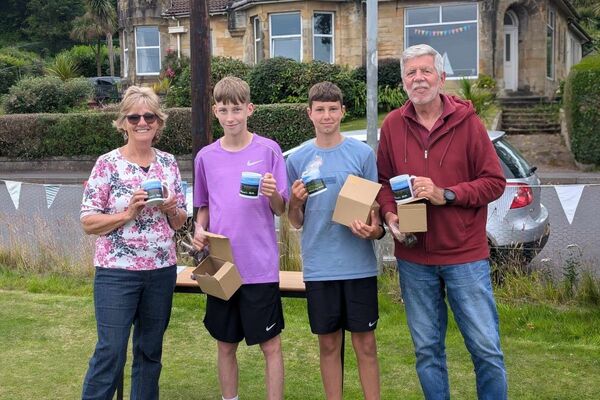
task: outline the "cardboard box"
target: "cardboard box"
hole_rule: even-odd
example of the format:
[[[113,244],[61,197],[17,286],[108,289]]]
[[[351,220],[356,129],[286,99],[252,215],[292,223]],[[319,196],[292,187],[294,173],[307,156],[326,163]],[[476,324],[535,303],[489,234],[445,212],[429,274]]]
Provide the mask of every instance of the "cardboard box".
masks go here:
[[[349,175],[339,193],[332,218],[333,221],[346,226],[351,226],[352,222],[357,219],[367,224],[370,223],[371,210],[375,210],[375,212],[379,212],[379,205],[375,199],[381,187],[381,184],[352,175]]]
[[[209,242],[209,256],[204,259],[193,272],[196,281],[204,293],[217,297],[224,300],[228,300],[237,290],[242,284],[242,280],[238,270],[233,262],[233,258],[229,240],[226,236],[205,232]]]
[[[427,232],[427,225],[426,204],[420,202],[418,203],[413,203],[397,204],[397,213],[399,221],[399,230],[404,233],[413,232]]]

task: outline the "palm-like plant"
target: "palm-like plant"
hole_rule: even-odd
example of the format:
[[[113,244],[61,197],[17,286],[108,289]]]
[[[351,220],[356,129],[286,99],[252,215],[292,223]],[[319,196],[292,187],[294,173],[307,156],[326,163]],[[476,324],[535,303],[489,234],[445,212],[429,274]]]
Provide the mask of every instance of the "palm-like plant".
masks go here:
[[[89,7],[89,11],[91,15],[101,28],[106,36],[106,40],[109,54],[110,76],[114,76],[114,52],[112,40],[112,35],[117,26],[117,20],[116,11],[113,5],[113,0],[86,0]]]
[[[51,76],[55,76],[59,78],[63,81],[74,78],[78,77],[80,75],[78,65],[68,53],[59,53],[55,58],[52,64],[49,65],[46,69],[46,73]]]
[[[78,17],[74,22],[71,37],[82,42],[96,42],[96,54],[97,76],[102,75],[100,53],[101,55],[101,46],[100,39],[105,36],[109,53],[110,76],[114,76],[114,51],[112,43],[112,34],[116,29],[116,13],[111,0],[86,0],[86,12],[82,17]]]
[[[95,49],[94,51],[96,60],[97,76],[102,76],[101,67],[101,39],[104,35],[102,28],[94,20],[88,12],[82,16],[75,19],[73,23],[73,27],[70,34],[71,37],[76,40],[83,43],[88,42],[95,42]]]

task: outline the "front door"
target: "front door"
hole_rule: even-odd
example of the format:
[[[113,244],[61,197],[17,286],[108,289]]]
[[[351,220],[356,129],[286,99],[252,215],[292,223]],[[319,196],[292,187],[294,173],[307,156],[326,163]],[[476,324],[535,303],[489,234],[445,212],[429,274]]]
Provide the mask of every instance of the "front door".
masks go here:
[[[504,20],[504,84],[506,90],[517,90],[518,84],[518,28],[516,16],[513,12],[507,11]]]

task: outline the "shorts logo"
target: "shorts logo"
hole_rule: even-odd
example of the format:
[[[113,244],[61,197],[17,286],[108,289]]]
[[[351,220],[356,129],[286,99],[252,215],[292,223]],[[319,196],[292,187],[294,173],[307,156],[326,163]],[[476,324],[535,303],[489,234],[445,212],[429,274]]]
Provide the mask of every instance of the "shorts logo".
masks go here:
[[[273,323],[272,325],[266,327],[266,330],[267,332],[271,330],[276,324],[277,323]]]
[[[260,163],[264,160],[260,159],[262,160],[252,161],[248,160],[247,162],[247,166],[252,166]]]
[[[374,320],[376,321],[370,322],[368,324],[369,327],[373,327],[377,322],[379,320]]]

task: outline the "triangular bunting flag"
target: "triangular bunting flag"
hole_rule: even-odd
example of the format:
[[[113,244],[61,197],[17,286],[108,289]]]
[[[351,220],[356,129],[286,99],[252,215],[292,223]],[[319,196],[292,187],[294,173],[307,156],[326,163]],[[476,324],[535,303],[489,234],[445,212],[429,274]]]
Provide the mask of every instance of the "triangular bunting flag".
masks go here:
[[[573,219],[585,185],[556,185],[555,188],[557,194],[564,212],[570,225],[572,223]]]
[[[19,207],[19,202],[20,198],[21,186],[22,182],[10,181],[5,181],[6,186],[12,201],[16,209],[20,208]]]
[[[51,206],[60,188],[60,186],[58,185],[44,184],[45,191],[47,204],[47,205],[48,210]]]
[[[454,75],[454,72],[449,59],[447,52],[444,52],[443,56],[444,68],[444,72],[449,76]]]

